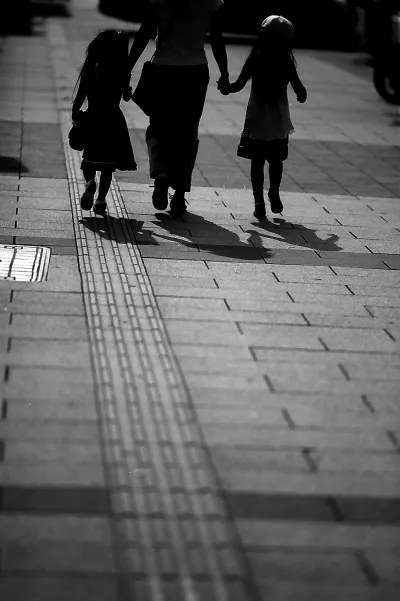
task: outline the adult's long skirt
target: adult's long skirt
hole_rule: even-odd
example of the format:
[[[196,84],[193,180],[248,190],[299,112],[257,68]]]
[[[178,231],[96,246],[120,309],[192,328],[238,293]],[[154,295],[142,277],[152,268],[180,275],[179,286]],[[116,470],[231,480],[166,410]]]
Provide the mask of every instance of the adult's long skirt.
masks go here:
[[[149,158],[150,177],[154,178],[160,173],[166,173],[169,178],[169,183],[172,188],[187,192],[191,189],[192,172],[196,161],[199,143],[198,134],[198,129],[204,106],[209,79],[208,65],[184,66],[157,65],[157,74],[156,79],[159,92],[157,100],[156,108],[150,116],[150,121],[146,133],[146,140]]]

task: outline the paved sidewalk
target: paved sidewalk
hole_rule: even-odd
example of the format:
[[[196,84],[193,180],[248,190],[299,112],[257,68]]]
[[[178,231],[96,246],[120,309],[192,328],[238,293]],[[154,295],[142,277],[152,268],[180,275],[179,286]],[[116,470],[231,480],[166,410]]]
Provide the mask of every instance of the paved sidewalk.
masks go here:
[[[140,169],[132,175],[117,171],[109,196],[110,216],[106,219],[80,213],[79,196],[83,189],[78,154],[67,147],[71,91],[88,42],[100,28],[130,26],[97,13],[95,0],[74,0],[70,18],[50,18],[35,25],[36,36],[0,38],[0,244],[5,245],[0,264],[3,271],[10,252],[21,245],[8,272],[15,275],[20,255],[29,245],[51,249],[47,279],[34,282],[0,279],[0,353],[3,376],[0,388],[0,598],[5,601],[203,601],[394,601],[400,594],[400,423],[399,418],[400,158],[397,109],[381,102],[357,56],[301,50],[295,54],[310,97],[304,106],[291,99],[295,127],[283,181],[284,218],[261,223],[253,220],[248,162],[235,157],[248,91],[224,98],[215,90],[216,68],[210,57],[211,83],[201,129],[200,152],[186,218],[173,220],[167,212],[153,214],[144,140],[145,116],[131,103],[123,105]],[[232,74],[238,72],[248,49],[230,46],[229,57]]]

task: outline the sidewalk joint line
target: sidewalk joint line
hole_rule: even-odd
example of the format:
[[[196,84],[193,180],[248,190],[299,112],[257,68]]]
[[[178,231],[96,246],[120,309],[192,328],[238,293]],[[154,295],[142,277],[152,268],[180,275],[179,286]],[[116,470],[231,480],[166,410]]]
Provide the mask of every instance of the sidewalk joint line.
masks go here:
[[[267,374],[264,373],[263,376],[263,378],[269,389],[272,393],[276,392],[276,390],[270,378]]]
[[[373,405],[369,400],[367,395],[366,394],[362,394],[361,396],[361,400],[362,402],[370,412],[371,414],[375,414],[376,412],[376,411]]]
[[[292,418],[291,417],[289,411],[285,408],[284,407],[281,411],[283,417],[287,424],[289,428],[289,429],[293,430],[296,429],[296,425]]]
[[[397,437],[395,433],[391,430],[387,430],[387,435],[390,441],[393,445],[395,447],[396,451],[400,452],[400,442]]]
[[[313,450],[312,448],[303,448],[301,451],[302,456],[305,462],[311,473],[317,473],[318,471],[318,465],[314,458],[312,454]]]
[[[333,515],[335,521],[339,522],[343,522],[344,521],[344,517],[342,512],[336,500],[333,496],[327,496],[326,498],[326,502]]]
[[[338,368],[344,376],[345,380],[350,381],[351,379],[349,374],[345,368],[341,363],[338,363]]]
[[[367,582],[374,587],[380,584],[380,580],[372,564],[367,557],[366,553],[363,549],[359,549],[355,551],[355,555],[359,563],[361,569],[366,578]]]
[[[2,402],[1,409],[0,420],[5,420],[7,419],[8,409],[8,401],[5,399],[4,398]]]
[[[330,349],[329,348],[323,340],[323,339],[319,337],[317,338],[320,343],[325,351],[330,352]]]
[[[383,328],[383,330],[389,337],[392,341],[396,342],[396,337],[392,335],[390,331],[389,331],[385,328]]]

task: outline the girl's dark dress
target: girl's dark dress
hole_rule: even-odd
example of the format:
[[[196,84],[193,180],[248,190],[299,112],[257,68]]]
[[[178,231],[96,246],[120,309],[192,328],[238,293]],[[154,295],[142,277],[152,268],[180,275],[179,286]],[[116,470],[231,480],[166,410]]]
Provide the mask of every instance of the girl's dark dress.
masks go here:
[[[120,107],[123,89],[121,83],[122,79],[112,65],[105,67],[96,66],[91,72],[83,75],[80,84],[77,96],[74,105],[74,111],[84,103],[79,105],[79,101],[83,92],[88,100],[87,123],[87,142],[84,147],[81,168],[91,168],[99,171],[106,169],[113,171],[117,170],[136,170],[137,168],[128,129],[124,115]]]

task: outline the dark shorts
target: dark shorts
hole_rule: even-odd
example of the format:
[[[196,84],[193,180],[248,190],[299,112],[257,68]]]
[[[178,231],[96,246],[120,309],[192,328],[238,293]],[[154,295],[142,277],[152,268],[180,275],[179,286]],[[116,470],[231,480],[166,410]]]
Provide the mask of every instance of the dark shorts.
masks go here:
[[[276,161],[285,161],[288,157],[288,145],[289,141],[288,137],[269,141],[267,141],[243,137],[240,140],[237,151],[237,156],[248,159],[262,159],[268,162],[268,163]]]

